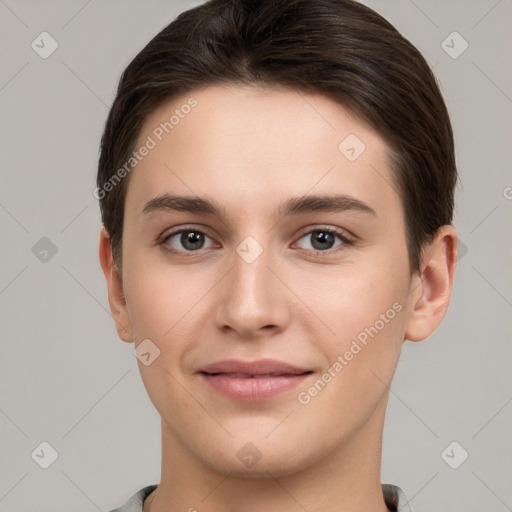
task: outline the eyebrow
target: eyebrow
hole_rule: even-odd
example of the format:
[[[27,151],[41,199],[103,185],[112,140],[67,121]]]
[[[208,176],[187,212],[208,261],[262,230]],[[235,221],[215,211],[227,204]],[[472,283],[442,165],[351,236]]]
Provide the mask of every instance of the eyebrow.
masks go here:
[[[372,207],[360,200],[347,195],[308,195],[304,196],[291,198],[279,206],[275,212],[276,217],[284,217],[303,213],[355,211],[378,216]],[[221,205],[212,199],[193,196],[186,196],[165,194],[152,199],[145,204],[141,213],[145,214],[162,211],[175,211],[213,215],[223,220],[226,220],[226,211]]]

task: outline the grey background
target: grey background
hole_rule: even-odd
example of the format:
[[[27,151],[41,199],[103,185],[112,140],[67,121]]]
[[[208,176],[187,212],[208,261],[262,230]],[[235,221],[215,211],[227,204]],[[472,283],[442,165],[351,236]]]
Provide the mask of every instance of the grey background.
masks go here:
[[[96,255],[100,220],[98,206],[93,196],[99,139],[120,73],[141,47],[176,15],[199,2],[94,0],[52,1],[0,0],[1,73],[0,77],[1,147],[0,219],[2,236],[0,287],[1,327],[0,388],[0,512],[106,511],[122,503],[142,486],[160,481],[160,422],[140,380],[132,345],[118,340],[109,312],[105,285]],[[512,187],[511,160],[512,76],[510,63],[512,0],[435,1],[419,0],[368,1],[364,3],[379,11],[419,48],[436,71],[452,117],[461,181],[455,225],[468,252],[461,254],[452,303],[445,322],[430,339],[420,343],[406,343],[392,388],[384,437],[382,480],[402,486],[416,512],[445,511],[512,511],[512,378],[512,305],[511,236]],[[49,469],[42,469],[30,455],[46,440],[59,454]],[[58,49],[45,60],[30,45],[45,30],[58,42]],[[455,30],[470,44],[457,59],[447,54],[441,43]],[[455,440],[470,456],[455,470],[440,455]],[[449,452],[451,463],[460,461],[461,447]],[[445,43],[460,51],[462,40],[453,38]]]

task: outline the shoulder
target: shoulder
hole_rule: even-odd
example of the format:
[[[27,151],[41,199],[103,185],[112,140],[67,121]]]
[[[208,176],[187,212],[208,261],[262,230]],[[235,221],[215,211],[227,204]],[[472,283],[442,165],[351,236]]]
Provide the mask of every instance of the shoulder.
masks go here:
[[[408,512],[412,512],[408,501],[404,493],[401,488],[395,485],[389,484],[382,484],[382,489],[384,497],[385,502],[388,508],[393,511]]]
[[[157,488],[157,484],[152,484],[141,489],[129,498],[129,500],[121,506],[117,508],[110,511],[111,512],[143,512],[143,504],[145,499]]]

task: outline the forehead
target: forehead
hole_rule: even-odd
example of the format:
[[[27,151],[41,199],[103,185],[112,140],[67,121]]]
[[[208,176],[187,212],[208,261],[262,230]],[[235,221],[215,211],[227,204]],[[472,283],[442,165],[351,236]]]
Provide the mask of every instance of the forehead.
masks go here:
[[[150,146],[131,173],[126,202],[140,210],[145,202],[164,193],[214,196],[252,207],[290,196],[336,192],[350,194],[389,209],[389,205],[400,202],[391,174],[387,145],[378,133],[359,120],[341,105],[321,95],[306,94],[295,90],[229,86],[211,86],[181,96],[161,105],[148,116],[139,135],[136,147]]]

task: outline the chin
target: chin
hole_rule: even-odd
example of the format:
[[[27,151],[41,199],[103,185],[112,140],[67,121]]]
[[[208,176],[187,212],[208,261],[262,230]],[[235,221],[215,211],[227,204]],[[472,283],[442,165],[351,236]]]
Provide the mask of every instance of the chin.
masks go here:
[[[263,439],[239,443],[235,441],[229,446],[218,445],[215,452],[210,452],[207,458],[203,457],[206,453],[202,453],[203,462],[215,471],[236,478],[242,478],[263,479],[271,477],[284,477],[293,475],[315,463],[316,459],[321,460],[323,454],[319,453],[317,457],[311,452],[312,446],[308,444],[308,453],[296,448],[304,444],[294,440],[286,447],[280,438],[274,442]]]

